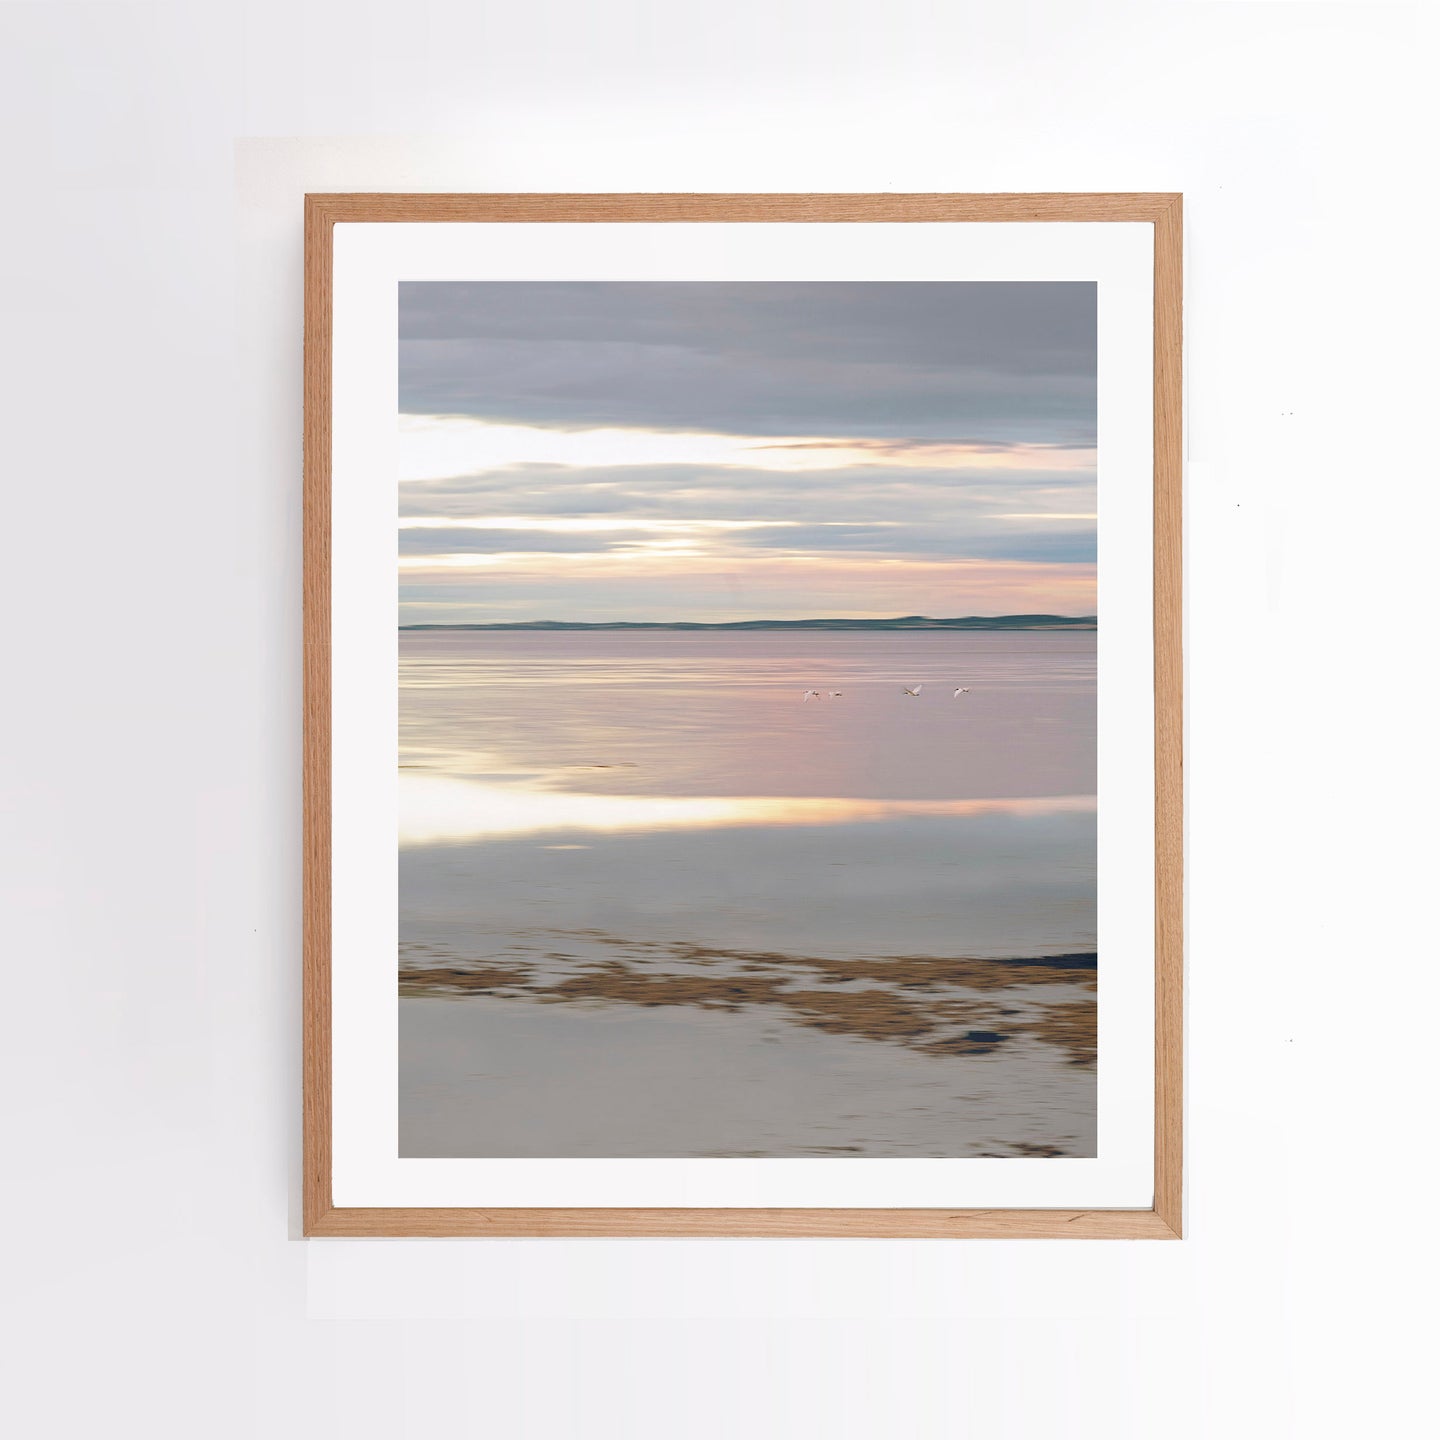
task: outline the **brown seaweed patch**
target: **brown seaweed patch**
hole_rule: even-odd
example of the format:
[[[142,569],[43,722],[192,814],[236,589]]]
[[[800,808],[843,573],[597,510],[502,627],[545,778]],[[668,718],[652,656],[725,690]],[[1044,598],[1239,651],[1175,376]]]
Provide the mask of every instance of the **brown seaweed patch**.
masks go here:
[[[491,959],[460,960],[438,945],[407,945],[399,984],[402,995],[504,993],[545,1003],[604,1002],[646,1007],[676,1006],[725,1012],[760,1006],[791,1023],[827,1033],[899,1045],[919,1053],[950,1057],[989,1055],[1017,1040],[1030,1040],[1063,1050],[1073,1065],[1092,1065],[1096,1056],[1095,954],[1077,953],[1030,959],[978,959],[971,957],[893,956],[839,959],[656,941],[630,943],[598,931],[550,932],[550,942],[570,934],[628,951],[626,958],[590,959],[559,949],[545,950],[542,959],[563,967],[560,978],[536,970],[534,962],[488,963]],[[1026,998],[1025,986],[1066,986],[1081,992],[1071,1004]],[[1005,1005],[981,996],[1006,990]]]
[[[737,977],[654,975],[639,973],[617,962],[609,962],[549,986],[531,988],[538,998],[549,1001],[596,999],[617,1001],[649,1007],[667,1005],[693,1006],[704,1009],[734,1009],[747,1004],[774,1002],[780,981]]]
[[[1094,1064],[1097,1054],[1097,1008],[1094,1003],[1044,1004],[1039,1016],[1019,1022],[1017,1028],[1022,1029],[1037,1039],[1065,1050],[1074,1065]]]
[[[936,1020],[913,1005],[883,990],[872,989],[861,991],[783,991],[776,996],[777,1002],[797,1012],[802,1025],[830,1033],[855,1035],[874,1040],[909,1041],[935,1030]]]
[[[487,967],[465,968],[448,966],[444,967],[416,968],[400,971],[400,994],[413,996],[433,993],[438,990],[465,993],[485,992],[503,988],[523,987],[530,979],[529,972],[506,967]]]

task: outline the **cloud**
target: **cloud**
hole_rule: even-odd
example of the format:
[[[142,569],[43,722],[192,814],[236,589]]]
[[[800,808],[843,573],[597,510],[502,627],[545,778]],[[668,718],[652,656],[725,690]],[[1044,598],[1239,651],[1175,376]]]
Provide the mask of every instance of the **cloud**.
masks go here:
[[[521,467],[474,477],[403,486],[401,553],[408,555],[582,554],[621,551],[668,542],[709,556],[762,557],[780,550],[791,554],[849,552],[904,558],[957,558],[1089,563],[1095,558],[1094,483],[1089,471],[1006,471],[890,469],[879,465],[792,474],[709,466]]]
[[[627,540],[632,543],[650,538],[645,532],[561,533],[537,529],[533,530],[423,527],[400,530],[400,552],[402,556],[415,556],[453,554],[490,554],[512,552],[562,554],[606,551]]]
[[[739,543],[749,548],[823,552],[828,551],[866,552],[885,556],[930,559],[942,558],[1091,563],[1096,559],[1096,542],[1093,530],[1075,531],[968,526],[961,530],[938,531],[932,527],[840,525],[747,533]]]
[[[976,433],[997,443],[1083,444],[1093,437],[1095,408],[1095,286],[1090,283],[889,282],[885,283],[544,283],[404,282],[400,288],[400,402],[404,413],[467,415],[494,421],[574,428],[621,427],[748,434],[918,440]]]
[[[1023,445],[1019,442],[967,437],[936,437],[925,439],[913,437],[898,437],[884,439],[862,438],[807,440],[780,443],[764,447],[769,450],[806,451],[842,450],[847,452],[860,451],[890,458],[939,453],[956,450],[987,454],[1010,454],[1022,449],[1070,451],[1094,449],[1091,442],[1033,442]]]
[[[437,556],[459,557],[512,555],[535,560],[553,558],[560,569],[566,556],[678,551],[713,560],[746,561],[783,551],[788,557],[862,553],[899,560],[977,559],[1093,563],[1096,549],[1093,531],[1001,526],[950,531],[900,524],[850,524],[830,522],[811,526],[791,525],[735,531],[679,528],[668,532],[633,530],[592,533],[559,533],[542,529],[429,528],[401,530],[400,555],[410,559]]]
[[[787,474],[734,467],[659,465],[594,467],[521,466],[468,477],[407,484],[400,491],[401,517],[421,516],[475,519],[505,515],[597,516],[680,521],[697,519],[826,521],[957,520],[967,514],[1041,512],[1087,513],[1094,510],[1094,476],[1090,471],[894,469],[883,466],[861,466]]]

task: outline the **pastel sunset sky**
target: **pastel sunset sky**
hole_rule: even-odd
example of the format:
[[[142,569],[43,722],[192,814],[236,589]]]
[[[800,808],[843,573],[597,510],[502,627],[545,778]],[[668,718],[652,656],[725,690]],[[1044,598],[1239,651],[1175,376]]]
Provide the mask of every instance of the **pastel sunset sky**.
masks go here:
[[[1095,613],[1095,285],[1087,283],[818,283],[404,282],[400,287],[400,623],[724,620],[1028,613]]]

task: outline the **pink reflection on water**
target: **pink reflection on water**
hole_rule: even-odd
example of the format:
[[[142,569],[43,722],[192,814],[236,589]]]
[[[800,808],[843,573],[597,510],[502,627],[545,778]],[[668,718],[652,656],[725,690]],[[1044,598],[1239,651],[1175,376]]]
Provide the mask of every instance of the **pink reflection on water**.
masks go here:
[[[1095,788],[1095,637],[1093,633],[874,632],[412,632],[401,635],[401,759],[411,772],[514,785],[546,794],[567,791],[595,800],[627,796],[716,803],[721,799],[992,800],[1091,795]],[[809,688],[825,692],[820,702],[801,700]],[[918,684],[925,688],[917,700],[901,692]],[[971,692],[953,700],[960,684]]]

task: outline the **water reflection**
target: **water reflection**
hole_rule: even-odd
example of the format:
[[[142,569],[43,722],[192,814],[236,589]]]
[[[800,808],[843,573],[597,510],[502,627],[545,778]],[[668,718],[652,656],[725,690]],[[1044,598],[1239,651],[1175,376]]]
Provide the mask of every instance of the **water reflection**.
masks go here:
[[[1095,793],[1095,637],[1093,633],[894,632],[890,633],[478,632],[407,632],[401,639],[401,761],[426,772],[592,793],[685,796],[813,796],[887,800],[1002,799]],[[828,692],[819,703],[800,699],[811,688]],[[925,687],[918,701],[901,694],[918,683]],[[963,683],[972,693],[954,701],[950,691]]]
[[[621,832],[757,826],[838,825],[913,816],[1037,816],[1094,811],[1094,797],[1084,796],[965,800],[872,800],[834,797],[758,796],[643,796],[569,792],[483,783],[450,777],[405,774],[399,785],[399,833],[402,846],[526,835],[550,831]]]

